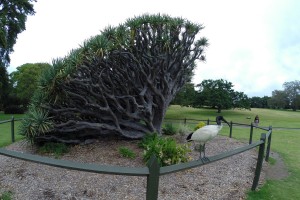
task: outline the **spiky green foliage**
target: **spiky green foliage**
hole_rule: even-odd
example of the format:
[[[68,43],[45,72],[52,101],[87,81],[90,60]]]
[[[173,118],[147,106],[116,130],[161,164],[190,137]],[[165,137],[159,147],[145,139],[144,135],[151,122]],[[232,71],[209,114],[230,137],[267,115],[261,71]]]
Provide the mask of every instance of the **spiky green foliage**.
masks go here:
[[[48,116],[48,112],[42,109],[31,107],[25,117],[20,126],[20,133],[26,136],[26,138],[32,142],[33,142],[34,138],[38,136],[43,135],[51,130],[53,126],[53,122],[51,121],[51,117]]]
[[[48,111],[53,123],[53,130],[43,138],[53,138],[69,140],[70,135],[75,134],[80,135],[84,138],[108,134],[114,134],[129,138],[140,138],[149,132],[156,132],[161,133],[162,122],[167,108],[174,96],[191,77],[197,59],[204,60],[204,51],[207,45],[207,41],[204,37],[196,41],[196,36],[203,27],[182,18],[175,18],[165,15],[144,15],[130,19],[117,27],[108,27],[98,35],[86,40],[80,48],[72,51],[64,58],[54,60],[52,66],[40,79],[39,92],[43,95],[35,95],[32,101],[35,107]]]

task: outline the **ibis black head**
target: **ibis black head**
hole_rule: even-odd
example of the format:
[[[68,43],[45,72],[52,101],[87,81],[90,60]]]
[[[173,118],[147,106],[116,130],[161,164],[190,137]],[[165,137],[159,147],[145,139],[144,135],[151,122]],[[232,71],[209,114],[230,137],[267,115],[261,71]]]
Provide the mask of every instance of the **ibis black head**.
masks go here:
[[[228,122],[225,120],[223,116],[217,116],[216,119],[217,124],[220,125],[221,125],[221,121],[223,121],[229,125],[227,126],[230,126]]]

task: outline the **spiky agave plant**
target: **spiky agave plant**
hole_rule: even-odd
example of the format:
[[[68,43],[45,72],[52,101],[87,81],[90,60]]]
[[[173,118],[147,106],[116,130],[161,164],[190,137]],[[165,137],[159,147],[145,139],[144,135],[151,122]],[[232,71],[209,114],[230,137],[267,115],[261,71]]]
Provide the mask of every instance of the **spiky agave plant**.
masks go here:
[[[53,122],[51,121],[51,117],[48,116],[48,112],[42,109],[31,106],[26,114],[24,119],[21,121],[20,130],[21,134],[25,136],[32,143],[34,142],[34,138],[38,136],[42,135],[50,131],[53,127]]]

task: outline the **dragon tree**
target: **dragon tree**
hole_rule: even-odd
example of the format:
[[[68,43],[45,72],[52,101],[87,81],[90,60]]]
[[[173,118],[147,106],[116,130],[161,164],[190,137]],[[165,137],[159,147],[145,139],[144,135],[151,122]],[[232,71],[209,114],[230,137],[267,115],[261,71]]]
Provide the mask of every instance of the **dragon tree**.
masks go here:
[[[142,138],[146,133],[161,132],[162,123],[168,106],[177,93],[192,76],[197,60],[205,60],[204,52],[208,44],[206,38],[197,35],[203,29],[202,25],[196,24],[182,18],[173,18],[168,15],[144,15],[130,19],[116,27],[108,27],[98,35],[89,39],[79,48],[70,52],[68,56],[54,60],[50,69],[44,73],[40,79],[38,89],[32,99],[30,108],[22,125],[22,131],[32,142],[53,140],[69,143],[78,143],[88,139],[106,135],[115,135],[132,139]]]

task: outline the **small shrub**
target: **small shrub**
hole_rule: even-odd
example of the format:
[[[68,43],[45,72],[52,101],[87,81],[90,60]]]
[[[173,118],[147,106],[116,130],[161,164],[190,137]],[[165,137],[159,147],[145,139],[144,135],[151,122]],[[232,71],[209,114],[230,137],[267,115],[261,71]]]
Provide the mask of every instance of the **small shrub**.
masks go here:
[[[191,151],[188,145],[186,144],[181,145],[176,143],[176,141],[172,138],[163,138],[158,136],[156,132],[152,134],[147,134],[140,143],[139,145],[144,148],[143,159],[146,162],[148,162],[150,158],[153,154],[157,157],[160,166],[164,166],[176,164],[189,161],[189,157],[188,157],[187,153]]]
[[[119,153],[120,153],[122,157],[130,158],[132,159],[136,158],[136,154],[130,149],[126,147],[120,147],[119,149]]]
[[[176,128],[171,124],[173,123],[166,123],[163,128],[162,130],[163,134],[168,135],[172,135],[176,134],[176,130],[177,132]]]
[[[199,122],[194,129],[194,131],[205,126],[206,124],[203,122]]]
[[[177,132],[181,135],[183,136],[191,132],[191,130],[187,125],[183,124],[179,124],[179,126]]]
[[[68,152],[69,152],[69,148],[66,144],[62,143],[58,143],[50,142],[49,143],[45,143],[43,146],[39,147],[38,151],[41,153],[47,153],[54,154],[55,158],[59,158],[60,157],[64,154]]]
[[[31,143],[34,143],[34,139],[39,136],[44,134],[51,130],[53,126],[53,122],[51,121],[51,117],[47,116],[50,115],[45,111],[41,109],[38,109],[34,107],[30,107],[29,111],[25,114],[24,118],[22,121],[20,127],[19,125],[20,134],[25,136]]]
[[[1,196],[0,194],[0,200],[11,200],[12,198],[12,192],[10,191],[6,191],[8,192],[3,192]]]

